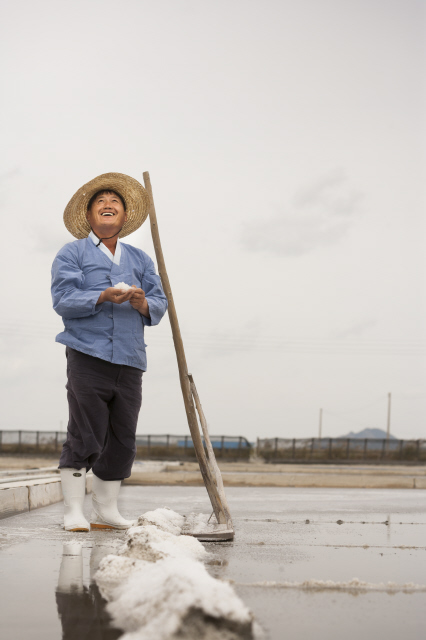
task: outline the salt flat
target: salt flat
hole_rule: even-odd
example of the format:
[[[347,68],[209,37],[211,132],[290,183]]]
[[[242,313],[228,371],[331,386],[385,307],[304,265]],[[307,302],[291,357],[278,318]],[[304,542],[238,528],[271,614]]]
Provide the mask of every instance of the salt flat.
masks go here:
[[[426,621],[426,494],[420,490],[253,487],[228,487],[227,492],[237,535],[233,542],[205,544],[210,554],[205,563],[214,577],[232,581],[236,592],[252,610],[266,637],[275,640],[283,638],[349,639],[385,637],[412,640],[423,638]],[[107,640],[118,638],[122,632],[112,629],[98,593],[91,579],[100,561],[124,536],[123,532],[78,534],[65,533],[61,528],[61,504],[54,505],[2,520],[0,529],[1,615],[4,638],[46,640],[68,637],[85,637],[85,633]],[[210,505],[204,488],[175,486],[125,486],[122,490],[121,510],[128,518],[158,507],[167,506],[183,514],[193,511],[209,512]],[[81,586],[65,599],[57,590],[60,571],[64,566],[64,546],[71,538],[84,543],[81,576],[75,577]],[[91,499],[87,496],[87,511]]]

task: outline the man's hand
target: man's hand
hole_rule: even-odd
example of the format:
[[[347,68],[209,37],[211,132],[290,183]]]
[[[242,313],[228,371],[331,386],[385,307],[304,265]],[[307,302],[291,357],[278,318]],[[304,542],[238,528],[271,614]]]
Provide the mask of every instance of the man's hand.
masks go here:
[[[98,299],[97,304],[101,304],[104,302],[111,302],[117,304],[121,304],[131,299],[135,292],[136,291],[141,291],[139,288],[139,290],[134,286],[124,292],[120,289],[114,287],[110,287],[103,291]]]
[[[149,306],[145,296],[145,292],[140,288],[136,288],[131,290],[133,290],[133,294],[130,300],[131,306],[138,311],[142,315],[149,318],[150,316],[149,310]]]
[[[138,288],[133,284],[131,288],[123,293],[121,289],[110,287],[103,291],[98,299],[97,304],[101,304],[104,302],[111,302],[117,304],[121,304],[124,302],[129,301],[132,307],[146,317],[150,318],[148,302],[145,297],[145,293],[142,289]]]

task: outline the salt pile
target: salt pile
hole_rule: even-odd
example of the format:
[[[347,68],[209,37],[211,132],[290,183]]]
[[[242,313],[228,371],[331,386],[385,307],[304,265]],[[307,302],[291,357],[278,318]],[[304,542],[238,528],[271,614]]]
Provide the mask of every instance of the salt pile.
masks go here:
[[[147,512],[139,517],[137,522],[138,526],[143,525],[154,525],[162,530],[175,535],[180,535],[185,521],[185,518],[179,514],[167,508],[159,508],[154,511]]]
[[[132,287],[123,282],[117,283],[119,284],[114,285],[114,288],[117,288],[123,290],[121,291],[126,291],[130,289]]]
[[[121,640],[168,640],[179,637],[189,640],[253,640],[253,617],[249,610],[239,598],[229,584],[213,578],[200,561],[209,555],[198,539],[181,534],[185,518],[168,509],[158,509],[144,514],[138,520],[138,525],[129,529],[125,543],[116,555],[110,554],[102,560],[95,578],[102,595],[108,602],[107,609],[113,618],[114,624],[126,632]]]

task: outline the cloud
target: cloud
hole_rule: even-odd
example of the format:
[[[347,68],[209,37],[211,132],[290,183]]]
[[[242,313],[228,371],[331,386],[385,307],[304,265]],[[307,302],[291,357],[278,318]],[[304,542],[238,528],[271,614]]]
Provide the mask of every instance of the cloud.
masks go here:
[[[52,229],[47,223],[42,223],[35,227],[30,228],[30,235],[34,251],[49,255],[53,258],[64,245],[74,240],[73,236],[67,231],[65,227],[61,227],[57,225]]]
[[[251,251],[263,251],[283,256],[297,256],[305,254],[316,249],[334,244],[344,237],[354,222],[361,194],[352,188],[343,172],[339,171],[326,177],[314,185],[309,186],[299,192],[293,200],[291,207],[287,210],[281,211],[273,217],[249,222],[244,227],[241,240],[244,247]]]
[[[342,330],[335,332],[335,337],[339,339],[343,339],[349,337],[356,337],[361,335],[371,328],[377,325],[377,321],[373,319],[368,319],[352,325]]]
[[[16,208],[16,195],[18,190],[17,186],[19,183],[19,179],[22,175],[22,171],[20,166],[16,166],[0,173],[1,215],[5,216],[6,208],[11,202],[14,202]],[[20,184],[19,188],[21,188]]]
[[[0,185],[4,186],[5,185],[13,178],[22,174],[22,171],[20,166],[15,166],[15,167],[4,172],[0,174]]]

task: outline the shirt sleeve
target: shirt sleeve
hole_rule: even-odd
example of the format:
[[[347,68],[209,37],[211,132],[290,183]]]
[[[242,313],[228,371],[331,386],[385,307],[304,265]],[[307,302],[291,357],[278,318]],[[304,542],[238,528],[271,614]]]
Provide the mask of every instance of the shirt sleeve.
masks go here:
[[[86,291],[81,288],[84,280],[84,275],[78,264],[77,256],[75,251],[67,245],[60,250],[55,259],[52,266],[52,272],[51,291],[54,310],[62,317],[66,319],[82,318],[94,315],[100,311],[103,305],[95,305],[102,291]]]
[[[142,288],[145,293],[149,308],[150,317],[148,318],[142,315],[142,319],[145,326],[153,326],[159,324],[167,309],[168,305],[167,299],[163,291],[160,278],[156,273],[153,261],[145,253],[145,269],[142,278]]]

